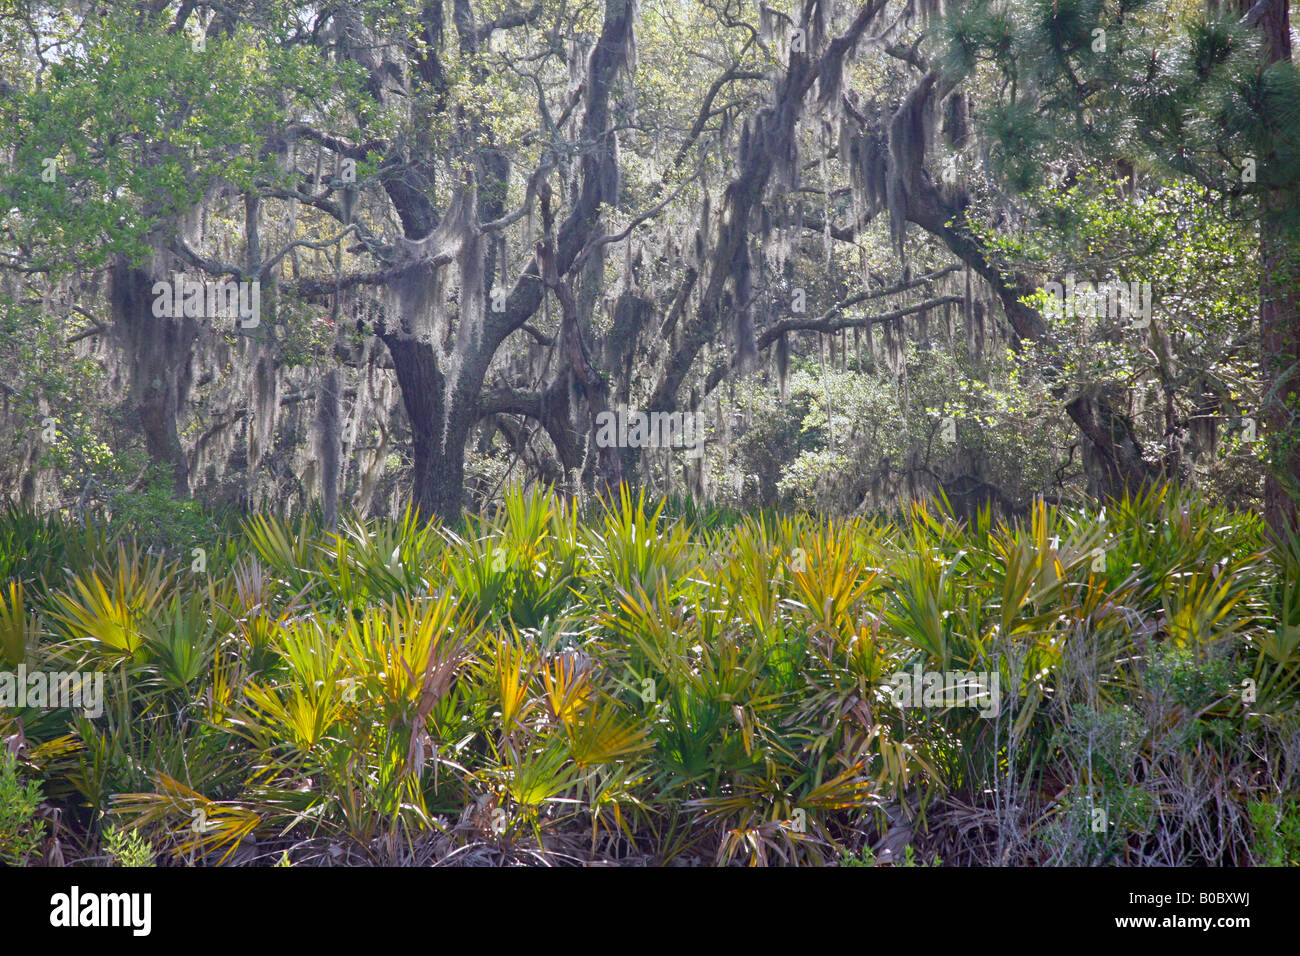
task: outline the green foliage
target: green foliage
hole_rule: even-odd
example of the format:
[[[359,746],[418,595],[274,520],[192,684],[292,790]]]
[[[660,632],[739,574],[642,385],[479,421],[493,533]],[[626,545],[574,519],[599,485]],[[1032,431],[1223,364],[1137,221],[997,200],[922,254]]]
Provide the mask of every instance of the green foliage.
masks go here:
[[[839,860],[839,865],[843,867],[873,867],[881,865],[871,847],[864,847],[856,856],[845,850]],[[932,858],[930,862],[918,862],[915,848],[909,843],[904,850],[904,858],[898,865],[906,868],[942,866],[942,861],[937,855]]]
[[[153,468],[150,472],[150,480],[142,483],[138,490],[120,489],[111,494],[104,507],[91,516],[105,527],[106,533],[121,537],[132,537],[148,548],[167,552],[188,558],[193,548],[200,547],[213,552],[213,560],[220,560],[215,548],[222,535],[233,522],[228,516],[205,507],[198,499],[176,497],[168,480],[161,473],[161,469]]]
[[[152,867],[156,865],[153,848],[135,829],[129,831],[115,827],[109,827],[104,834],[104,849],[115,866],[127,868]]]
[[[1030,362],[1053,367],[1056,387],[1125,397],[1132,411],[1130,422],[1147,458],[1175,471],[1184,484],[1202,487],[1210,499],[1241,502],[1260,498],[1259,437],[1250,433],[1264,397],[1256,329],[1259,305],[1256,232],[1205,202],[1201,189],[1169,181],[1130,197],[1124,183],[1085,173],[1075,185],[1036,186],[1024,196],[1033,216],[1031,226],[1012,236],[985,225],[984,238],[1010,262],[1044,277],[1043,282],[1149,283],[1150,316],[1136,318],[1051,311],[1045,293],[1026,300],[1042,312],[1051,334],[1027,350]],[[1027,404],[1041,409],[1046,394],[1039,392]]]
[[[1175,648],[1155,653],[1146,674],[1147,684],[1152,693],[1164,695],[1181,706],[1196,711],[1204,709],[1240,691],[1241,670],[1225,659],[1202,660],[1193,650]]]
[[[726,451],[728,474],[713,451],[707,457],[717,489],[712,495],[719,504],[761,502],[764,506],[832,513],[894,511],[914,487],[902,463],[914,463],[924,482],[977,469],[1012,499],[1027,500],[1054,487],[1058,452],[1068,441],[1064,417],[1042,410],[1049,397],[1043,380],[1027,372],[1011,352],[976,361],[951,354],[940,345],[943,332],[936,330],[928,348],[912,342],[905,347],[906,383],[900,383],[885,372],[867,367],[868,350],[862,345],[861,374],[850,351],[847,369],[820,369],[815,362],[792,361],[786,401],[782,402],[769,384],[754,380],[738,383],[723,414],[744,416],[748,425]],[[952,418],[952,444],[944,440],[944,419]],[[738,472],[743,480],[737,489],[729,481]]]
[[[43,844],[46,824],[38,815],[43,798],[41,783],[35,779],[24,780],[19,776],[17,758],[5,750],[0,750],[0,861],[12,866],[25,866]]]
[[[29,667],[102,670],[107,698],[103,717],[25,711],[30,764],[53,799],[110,811],[125,855],[145,840],[154,852],[199,862],[244,859],[246,839],[323,839],[390,863],[425,837],[487,843],[508,852],[585,831],[593,853],[614,840],[662,859],[704,853],[721,863],[833,863],[878,831],[886,807],[916,804],[915,859],[969,859],[976,849],[951,844],[941,807],[973,807],[1021,834],[1028,859],[1104,863],[1204,860],[1247,854],[1247,801],[1262,799],[1269,775],[1252,754],[1280,745],[1297,715],[1300,658],[1291,641],[1291,556],[1266,551],[1260,522],[1163,489],[1094,513],[1037,506],[1024,522],[961,521],[944,507],[917,504],[901,522],[695,515],[690,524],[627,494],[585,523],[554,495],[513,493],[498,516],[471,523],[462,535],[408,521],[345,522],[338,534],[258,516],[221,548],[234,559],[206,575],[123,543],[87,559],[50,592],[10,591],[0,620],[24,622]],[[912,668],[997,674],[1001,708],[902,706],[890,676]],[[1198,846],[1183,824],[1154,815],[1182,783],[1212,773],[1239,782],[1203,810],[1240,834],[1212,849]],[[989,793],[991,779],[1026,794],[1038,823],[1015,822]],[[34,812],[32,783],[21,804]]]
[[[845,849],[840,858],[839,865],[843,867],[873,867],[877,864],[874,852],[870,847],[864,847],[856,856]]]
[[[1255,828],[1256,857],[1260,865],[1273,867],[1286,866],[1300,866],[1300,798],[1288,797],[1275,801],[1259,800],[1249,803],[1250,816]]]
[[[1265,189],[1283,189],[1293,210],[1300,176],[1300,146],[1285,118],[1300,115],[1300,76],[1292,62],[1277,62],[1260,71],[1260,37],[1226,7],[1208,12],[1203,4],[1175,5],[1136,0],[1107,5],[1094,0],[1000,5],[981,0],[967,4],[941,28],[945,60],[961,73],[982,67],[998,79],[1007,95],[998,102],[990,126],[1010,184],[1028,189],[1059,161],[1139,159],[1172,174],[1212,187],[1225,196],[1254,195]],[[1270,156],[1257,181],[1242,188],[1243,158]]]

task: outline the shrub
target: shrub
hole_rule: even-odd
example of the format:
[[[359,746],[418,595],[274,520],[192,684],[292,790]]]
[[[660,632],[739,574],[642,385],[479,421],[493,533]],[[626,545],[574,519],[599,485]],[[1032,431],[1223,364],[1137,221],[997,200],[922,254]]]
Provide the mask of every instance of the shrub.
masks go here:
[[[1291,866],[1300,866],[1300,798],[1290,797],[1275,801],[1253,800],[1248,806],[1255,833],[1255,854],[1259,865],[1272,867]]]
[[[43,797],[40,783],[35,780],[22,781],[18,773],[17,758],[6,751],[0,750],[0,860],[11,866],[25,866],[43,844],[45,832],[45,821],[37,818]]]
[[[115,866],[127,868],[152,867],[156,865],[154,851],[149,841],[143,838],[136,829],[127,830],[111,826],[104,834],[104,849]]]

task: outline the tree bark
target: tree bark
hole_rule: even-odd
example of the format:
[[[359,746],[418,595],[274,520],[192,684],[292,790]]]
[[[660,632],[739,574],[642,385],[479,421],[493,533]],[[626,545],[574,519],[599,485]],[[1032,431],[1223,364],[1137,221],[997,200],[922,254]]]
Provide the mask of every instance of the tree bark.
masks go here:
[[[412,432],[414,466],[412,499],[422,515],[450,521],[458,519],[463,499],[465,450],[472,427],[483,416],[481,393],[491,358],[506,337],[526,322],[542,301],[539,265],[535,257],[512,290],[501,312],[491,311],[479,318],[464,313],[466,290],[461,288],[461,313],[447,353],[442,341],[431,340],[409,303],[428,306],[424,291],[405,283],[398,289],[403,315],[379,333],[392,356]],[[602,31],[592,58],[583,125],[583,140],[597,145],[583,152],[581,193],[558,235],[555,264],[556,276],[565,275],[598,222],[601,203],[613,203],[617,197],[607,195],[608,166],[615,158],[610,142],[608,97],[617,71],[623,62],[633,24],[634,4],[629,0],[606,0]],[[503,206],[508,168],[491,144],[477,152],[478,195],[487,197],[467,226],[476,246],[480,245],[479,214],[498,215]],[[463,49],[477,48],[477,32],[468,0],[457,0],[454,9]],[[477,267],[462,260],[461,273],[488,288],[494,264],[489,241]],[[402,206],[417,199],[389,188],[389,196],[401,214]],[[411,240],[424,241],[426,235],[410,235],[409,223],[429,221],[426,216],[401,216]],[[467,322],[481,322],[481,327],[467,328]],[[415,267],[428,270],[440,267],[429,264]],[[420,193],[417,201],[425,205],[429,200]]]
[[[1260,325],[1265,394],[1261,413],[1263,434],[1268,448],[1268,469],[1264,494],[1265,519],[1277,534],[1300,531],[1300,427],[1296,424],[1300,418],[1300,244],[1297,240],[1296,204],[1293,184],[1271,184],[1268,172],[1275,157],[1267,155],[1259,158],[1262,176],[1260,239]],[[1248,20],[1260,33],[1264,42],[1264,69],[1275,63],[1292,62],[1288,0],[1261,0],[1242,4]]]
[[[173,492],[178,498],[189,495],[189,461],[179,438],[178,419],[191,385],[191,350],[198,334],[195,320],[184,317],[158,317],[153,314],[153,276],[120,258],[111,266],[109,296],[115,335],[127,357],[132,399],[151,462],[170,476]]]
[[[585,402],[593,424],[601,414],[609,412],[610,389],[607,380],[593,365],[583,334],[577,304],[568,283],[560,278],[556,266],[552,232],[548,226],[544,239],[537,247],[537,255],[546,285],[555,293],[561,309],[560,343],[563,357],[559,378],[571,376],[576,389]],[[600,467],[598,489],[608,496],[622,483],[620,453],[615,447],[601,447],[598,452]],[[572,393],[566,390],[566,399]]]

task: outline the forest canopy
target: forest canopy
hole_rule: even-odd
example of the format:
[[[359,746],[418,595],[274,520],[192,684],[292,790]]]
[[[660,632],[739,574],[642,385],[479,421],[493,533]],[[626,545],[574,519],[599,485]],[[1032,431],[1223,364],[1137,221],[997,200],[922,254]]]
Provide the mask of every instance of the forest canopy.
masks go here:
[[[342,5],[276,0],[232,2],[0,2],[0,393],[0,487],[24,505],[184,523],[200,508],[395,516],[408,505],[444,518],[495,507],[508,487],[539,484],[579,498],[628,482],[653,494],[716,504],[872,515],[938,492],[960,511],[1023,514],[1035,498],[1073,504],[1173,481],[1282,525],[1296,520],[1297,149],[1300,97],[1286,3],[1107,0],[907,0],[763,2],[732,0],[370,0]],[[633,421],[601,438],[600,421]]]

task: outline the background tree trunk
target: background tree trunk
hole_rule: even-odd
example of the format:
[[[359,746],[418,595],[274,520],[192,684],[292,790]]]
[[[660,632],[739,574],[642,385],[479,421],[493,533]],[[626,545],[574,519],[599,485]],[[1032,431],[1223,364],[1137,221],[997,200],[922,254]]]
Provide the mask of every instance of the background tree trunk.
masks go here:
[[[1261,416],[1270,465],[1265,481],[1264,503],[1266,521],[1276,533],[1300,530],[1300,517],[1297,510],[1300,497],[1300,356],[1300,259],[1299,224],[1295,220],[1295,198],[1276,188],[1264,188],[1261,194],[1260,255],[1261,264],[1260,329],[1266,391]],[[1266,64],[1292,61],[1288,0],[1261,0],[1242,4],[1245,13],[1264,39]],[[1272,157],[1259,158],[1260,169],[1267,170]]]
[[[126,356],[131,386],[131,395],[151,463],[162,468],[170,475],[174,494],[183,497],[189,495],[189,471],[187,458],[179,436],[177,421],[191,385],[190,352],[199,332],[192,317],[154,317],[152,287],[156,280],[144,270],[119,259],[111,266],[109,299],[116,337]]]

